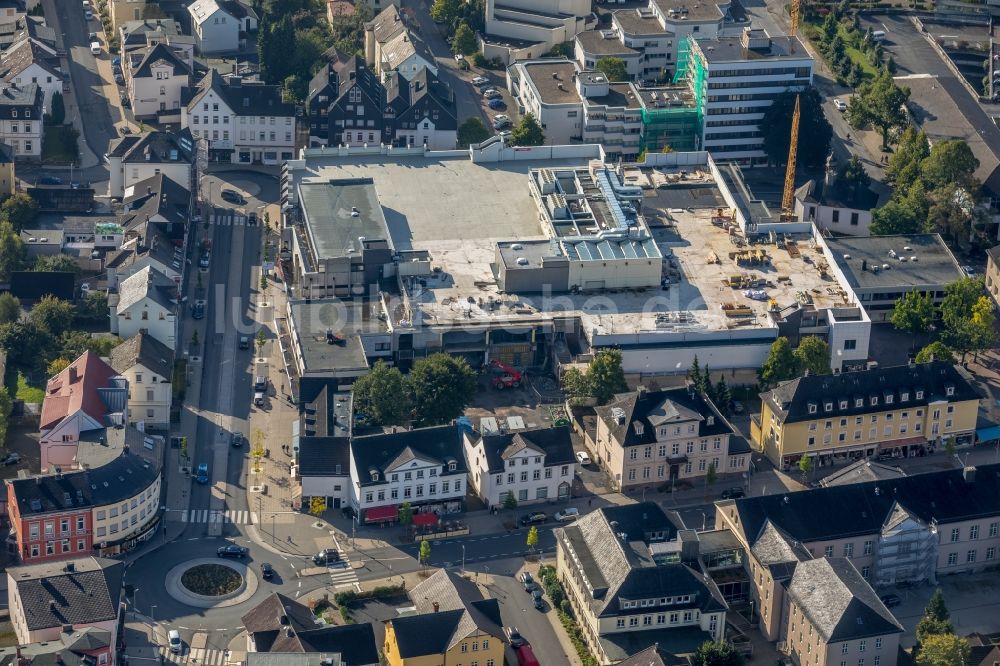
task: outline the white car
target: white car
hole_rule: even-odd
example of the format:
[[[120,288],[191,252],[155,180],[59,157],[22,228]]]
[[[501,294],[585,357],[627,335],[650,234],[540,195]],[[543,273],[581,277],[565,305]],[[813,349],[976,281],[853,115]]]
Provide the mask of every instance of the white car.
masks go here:
[[[849,106],[844,101],[839,98],[833,99],[833,103],[836,109],[841,112],[845,112]]]
[[[456,54],[455,53],[454,58],[457,63],[461,63],[465,60],[464,55],[460,54]]]
[[[592,462],[587,452],[581,451],[576,453],[577,462],[582,465],[588,465]]]
[[[90,50],[93,55],[99,55],[101,52],[101,45],[99,41],[94,41],[90,43]]]
[[[475,76],[471,81],[472,85],[478,86],[489,82],[489,78],[482,76]]]
[[[568,507],[555,513],[555,520],[562,522],[567,522],[576,520],[580,516],[578,509],[572,507]]]

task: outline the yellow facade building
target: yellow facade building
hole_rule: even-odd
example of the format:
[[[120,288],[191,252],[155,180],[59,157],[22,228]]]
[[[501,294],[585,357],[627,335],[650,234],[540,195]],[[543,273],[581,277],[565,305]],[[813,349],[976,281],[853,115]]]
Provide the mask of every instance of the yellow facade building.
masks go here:
[[[762,394],[762,411],[751,420],[751,440],[775,465],[787,470],[798,463],[803,456],[813,457],[813,466],[840,463],[851,459],[886,454],[903,458],[941,447],[950,439],[959,447],[974,443],[979,395],[954,365],[941,361],[935,362],[883,368],[837,375],[807,376],[786,382]]]

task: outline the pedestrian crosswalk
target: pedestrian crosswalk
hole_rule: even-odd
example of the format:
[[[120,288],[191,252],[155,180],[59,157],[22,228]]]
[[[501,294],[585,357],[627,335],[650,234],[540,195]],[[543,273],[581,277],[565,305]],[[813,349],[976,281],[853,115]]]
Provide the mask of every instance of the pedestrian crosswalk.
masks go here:
[[[164,664],[172,664],[176,666],[223,666],[228,663],[229,654],[227,650],[220,649],[200,648],[195,648],[187,649],[181,654],[173,654],[165,647],[161,649]]]
[[[248,216],[236,214],[219,214],[213,213],[209,215],[208,220],[210,224],[221,226],[251,226],[248,221]]]
[[[342,555],[342,559],[338,562],[329,566],[331,581],[331,585],[336,588],[352,587],[356,585],[359,579],[349,560]]]
[[[206,524],[215,523],[246,524],[258,524],[258,513],[247,510],[219,510],[195,509],[193,510],[168,510],[167,517],[170,521],[188,523],[202,523]]]

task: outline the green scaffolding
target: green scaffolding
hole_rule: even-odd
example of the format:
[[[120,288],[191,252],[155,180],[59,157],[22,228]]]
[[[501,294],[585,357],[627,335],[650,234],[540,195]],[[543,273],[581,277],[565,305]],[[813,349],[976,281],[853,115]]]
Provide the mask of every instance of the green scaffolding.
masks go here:
[[[644,107],[642,112],[643,128],[640,150],[644,152],[657,152],[667,145],[675,151],[697,151],[701,134],[703,110],[702,104],[705,74],[704,67],[700,59],[692,55],[689,38],[685,37],[679,42],[677,69],[673,78],[673,84],[687,84],[694,100],[693,106],[657,108]]]

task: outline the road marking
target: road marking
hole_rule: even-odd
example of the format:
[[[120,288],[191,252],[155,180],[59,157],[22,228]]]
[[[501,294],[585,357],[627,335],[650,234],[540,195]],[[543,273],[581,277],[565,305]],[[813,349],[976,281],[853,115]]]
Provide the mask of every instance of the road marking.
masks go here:
[[[167,509],[167,519],[176,522],[186,523],[211,524],[223,523],[238,524],[255,524],[259,522],[256,512],[245,510],[212,510],[208,509],[178,510]]]

